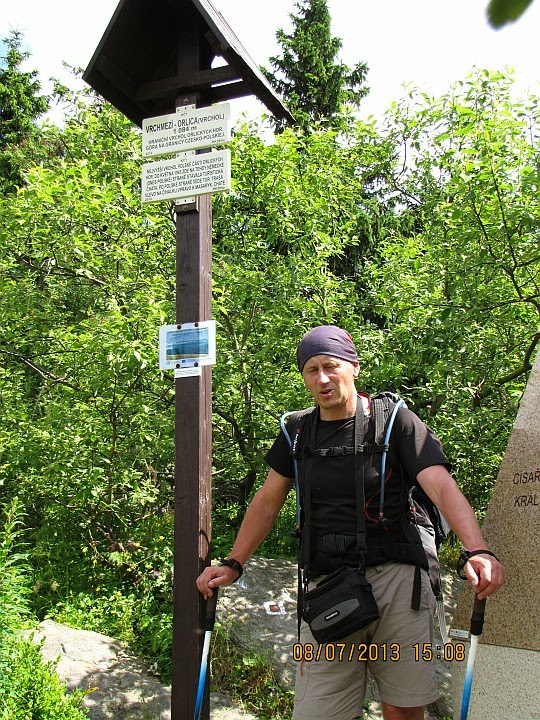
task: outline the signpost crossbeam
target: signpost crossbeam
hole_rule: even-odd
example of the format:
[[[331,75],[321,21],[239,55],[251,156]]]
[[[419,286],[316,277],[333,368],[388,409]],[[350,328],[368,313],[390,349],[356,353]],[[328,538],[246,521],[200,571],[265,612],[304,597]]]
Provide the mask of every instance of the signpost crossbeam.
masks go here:
[[[186,75],[181,75],[157,81],[149,82],[143,84],[136,90],[135,97],[137,101],[144,101],[167,95],[181,88],[184,89],[199,90],[210,87],[215,84],[240,80],[238,72],[229,66],[225,66]]]

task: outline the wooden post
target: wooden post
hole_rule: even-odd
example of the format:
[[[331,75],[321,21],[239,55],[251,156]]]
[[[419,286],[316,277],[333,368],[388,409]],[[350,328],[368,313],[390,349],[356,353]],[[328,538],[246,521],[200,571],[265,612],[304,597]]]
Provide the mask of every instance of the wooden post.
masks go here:
[[[171,720],[193,720],[203,639],[204,600],[195,587],[195,580],[209,559],[209,541],[211,533],[211,368],[203,365],[200,376],[175,378],[175,487],[173,621]],[[211,320],[211,195],[200,196],[193,204],[176,204],[176,323]],[[179,75],[189,75],[200,70],[200,39],[196,14],[187,2],[177,37],[177,69]],[[186,94],[176,98],[176,106],[198,105],[198,94]],[[201,711],[201,720],[209,720],[208,693]]]
[[[209,560],[209,545],[211,530],[211,366],[202,366],[200,376],[175,379],[176,400],[175,405],[175,514],[172,683],[171,720],[193,720],[201,653],[204,601],[194,585],[197,577]],[[178,324],[211,319],[211,195],[205,195],[188,205],[176,206],[177,219],[176,224],[176,320]],[[204,702],[201,718],[207,720],[209,716],[208,702]]]

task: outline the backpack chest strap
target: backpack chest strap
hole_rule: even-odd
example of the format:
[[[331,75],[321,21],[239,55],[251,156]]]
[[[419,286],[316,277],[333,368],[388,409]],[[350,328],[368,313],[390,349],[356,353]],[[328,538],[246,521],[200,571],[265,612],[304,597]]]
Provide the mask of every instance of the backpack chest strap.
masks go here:
[[[306,455],[310,454],[316,457],[335,457],[355,454],[355,447],[351,446],[336,446],[338,447],[322,448],[312,450],[306,449]],[[370,454],[387,452],[389,448],[388,444],[379,445],[374,443],[362,443],[357,445],[356,449],[356,453]]]

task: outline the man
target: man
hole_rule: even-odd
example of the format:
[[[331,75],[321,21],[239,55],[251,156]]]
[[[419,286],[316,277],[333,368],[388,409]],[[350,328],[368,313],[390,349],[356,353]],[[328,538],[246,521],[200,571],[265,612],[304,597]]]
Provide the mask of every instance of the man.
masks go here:
[[[411,607],[415,569],[408,539],[402,536],[399,519],[403,503],[402,483],[418,484],[439,509],[468,551],[476,551],[463,568],[480,599],[491,596],[504,582],[504,568],[486,546],[472,508],[449,473],[449,466],[437,437],[410,411],[402,407],[397,414],[390,443],[385,486],[385,526],[377,516],[380,482],[373,456],[366,456],[364,485],[367,540],[366,571],[381,618],[341,641],[347,645],[341,660],[323,657],[299,663],[296,680],[294,720],[353,720],[361,716],[365,693],[367,665],[378,685],[385,720],[422,720],[425,706],[438,698],[433,662],[426,662],[417,651],[432,642],[434,598],[424,569],[419,610]],[[297,363],[305,384],[317,405],[315,448],[354,446],[354,428],[357,403],[363,403],[365,441],[374,439],[370,396],[356,391],[355,381],[359,373],[358,355],[349,333],[335,326],[319,326],[307,333],[297,348]],[[222,565],[206,568],[196,582],[205,598],[211,597],[212,589],[238,580],[244,565],[271,529],[294,482],[294,467],[284,435],[280,434],[265,458],[270,466],[267,479],[250,503],[230,556]],[[322,453],[312,460],[311,471],[310,537],[315,536],[315,547],[310,549],[310,579],[314,582],[333,569],[318,538],[353,537],[356,531],[354,454],[329,458],[330,453]],[[318,647],[307,625],[303,624],[300,639],[304,647]],[[343,564],[356,565],[358,559],[352,550],[343,559]],[[361,658],[360,648],[371,648],[370,658]]]

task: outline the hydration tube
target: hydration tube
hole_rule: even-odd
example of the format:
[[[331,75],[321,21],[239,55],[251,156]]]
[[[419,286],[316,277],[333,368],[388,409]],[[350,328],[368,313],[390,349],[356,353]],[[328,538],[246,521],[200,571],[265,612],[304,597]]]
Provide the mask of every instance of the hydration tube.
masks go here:
[[[399,399],[394,408],[388,423],[385,436],[383,441],[385,448],[382,453],[381,464],[380,500],[379,507],[379,517],[382,521],[384,517],[385,484],[386,458],[391,433],[397,412],[401,406],[405,406],[405,403],[403,399]]]
[[[298,469],[298,465],[296,457],[293,454],[293,456],[295,487],[296,503],[296,525],[297,531],[300,527],[301,521],[300,496]],[[280,425],[284,435],[291,449],[293,444],[289,433],[286,427],[285,420],[296,411],[290,411],[283,414],[280,419]]]

